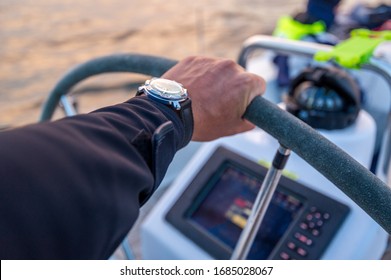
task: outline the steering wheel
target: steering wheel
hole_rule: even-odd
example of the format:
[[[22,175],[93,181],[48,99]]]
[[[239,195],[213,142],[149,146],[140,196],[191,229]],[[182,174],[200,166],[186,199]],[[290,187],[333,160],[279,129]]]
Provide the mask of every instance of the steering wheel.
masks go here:
[[[311,165],[339,188],[391,235],[391,189],[382,181],[341,149],[303,122],[262,97],[256,97],[248,107],[244,115],[245,118],[275,138],[284,146],[297,154]],[[91,76],[111,72],[127,72],[144,74],[154,76],[159,76],[175,65],[177,61],[160,57],[135,54],[122,54],[97,58],[80,65],[68,72],[58,83],[52,91],[44,105],[40,121],[45,121],[50,119],[61,98],[67,94],[74,85]],[[311,53],[316,44],[311,45],[303,42],[293,42],[290,50],[299,53],[307,52]],[[252,49],[257,48],[250,42],[242,53],[239,63],[243,63],[243,59]],[[382,68],[375,63],[366,67],[384,73],[388,73]],[[388,77],[391,82],[391,76]]]

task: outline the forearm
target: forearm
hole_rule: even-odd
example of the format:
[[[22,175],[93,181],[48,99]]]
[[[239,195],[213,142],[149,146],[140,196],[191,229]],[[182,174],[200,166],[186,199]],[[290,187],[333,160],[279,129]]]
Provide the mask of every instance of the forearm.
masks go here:
[[[177,149],[186,144],[182,142],[183,134],[183,127],[173,112],[160,105],[153,104],[144,98],[139,98],[123,104],[102,109],[92,113],[62,120],[54,123],[36,125],[0,134],[0,258],[107,258],[119,244],[136,219],[140,205],[152,192],[155,186],[160,183],[162,176]],[[172,125],[161,145],[164,145],[164,157],[160,154],[159,148],[154,149],[152,142],[153,136],[159,127],[168,121],[172,121]]]

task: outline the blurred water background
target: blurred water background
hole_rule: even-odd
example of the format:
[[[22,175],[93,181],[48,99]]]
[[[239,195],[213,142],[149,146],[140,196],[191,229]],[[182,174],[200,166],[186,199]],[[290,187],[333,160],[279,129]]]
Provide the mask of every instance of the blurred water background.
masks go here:
[[[0,0],[0,128],[7,126],[13,127],[37,122],[43,102],[54,85],[71,67],[95,57],[116,53],[130,52],[157,55],[177,59],[196,54],[225,57],[236,60],[243,41],[253,35],[271,33],[279,16],[296,13],[304,8],[305,0],[226,0],[222,1],[200,0],[152,0],[148,1],[136,0],[68,0],[64,1],[52,0]],[[83,111],[87,111],[103,106],[126,100],[130,95],[132,82],[139,82],[144,79],[136,75],[124,74],[110,74],[91,79],[77,87],[76,91],[87,93],[80,102]],[[350,6],[358,1],[345,1],[342,8]]]

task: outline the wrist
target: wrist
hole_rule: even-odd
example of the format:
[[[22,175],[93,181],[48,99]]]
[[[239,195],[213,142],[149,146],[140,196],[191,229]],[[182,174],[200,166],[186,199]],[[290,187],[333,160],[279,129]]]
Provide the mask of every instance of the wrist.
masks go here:
[[[194,126],[193,114],[191,105],[191,101],[187,94],[187,90],[180,84],[171,80],[159,78],[152,78],[151,80],[147,80],[144,85],[140,86],[137,92],[136,96],[145,96],[161,108],[165,108],[165,111],[173,113],[178,117],[183,128],[183,146],[187,144],[191,140],[193,132]]]

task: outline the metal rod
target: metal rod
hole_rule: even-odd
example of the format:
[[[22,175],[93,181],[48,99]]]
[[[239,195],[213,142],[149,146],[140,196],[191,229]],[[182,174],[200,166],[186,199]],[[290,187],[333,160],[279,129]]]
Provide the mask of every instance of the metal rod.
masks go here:
[[[246,225],[241,234],[234,250],[231,256],[231,260],[243,260],[247,258],[255,238],[258,232],[273,195],[278,184],[285,164],[290,154],[290,150],[280,145],[280,146],[274,158],[273,163],[268,171],[257,196],[248,219]]]
[[[127,237],[122,241],[121,245],[124,253],[127,260],[134,260],[136,259],[134,254],[133,253],[131,248],[127,239]]]
[[[73,116],[77,114],[77,110],[76,109],[73,105],[73,103],[69,96],[65,95],[63,95],[62,97],[61,95],[60,104],[61,104],[64,111],[67,117],[68,116]]]

